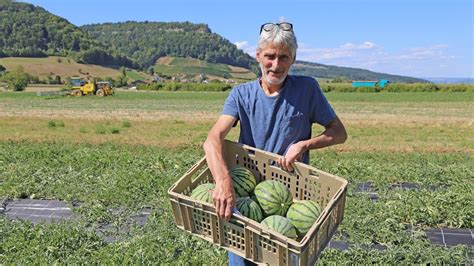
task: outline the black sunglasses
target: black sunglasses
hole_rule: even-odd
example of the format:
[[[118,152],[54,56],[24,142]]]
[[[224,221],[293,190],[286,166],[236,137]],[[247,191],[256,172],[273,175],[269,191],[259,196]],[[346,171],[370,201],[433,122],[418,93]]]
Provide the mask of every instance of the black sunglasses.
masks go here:
[[[281,22],[283,23],[266,23],[262,25],[261,26],[260,31],[260,35],[263,30],[267,32],[271,31],[272,30],[277,26],[282,30],[286,31],[290,31],[293,29],[293,25],[291,23],[285,22]]]

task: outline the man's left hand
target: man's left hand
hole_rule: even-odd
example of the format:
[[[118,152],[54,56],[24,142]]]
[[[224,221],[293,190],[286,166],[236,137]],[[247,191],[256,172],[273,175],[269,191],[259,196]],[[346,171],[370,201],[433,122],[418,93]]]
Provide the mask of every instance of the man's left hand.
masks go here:
[[[290,146],[287,151],[286,154],[277,160],[278,165],[284,170],[289,171],[293,171],[292,163],[296,161],[300,161],[302,157],[302,155],[305,151],[303,147],[303,146],[298,143],[295,143]]]

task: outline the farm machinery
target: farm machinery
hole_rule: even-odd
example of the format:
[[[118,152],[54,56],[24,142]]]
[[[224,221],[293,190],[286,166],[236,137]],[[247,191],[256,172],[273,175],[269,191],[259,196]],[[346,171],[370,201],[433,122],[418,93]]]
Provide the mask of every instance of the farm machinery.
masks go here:
[[[92,81],[87,81],[81,78],[71,78],[70,81],[72,88],[71,95],[77,96],[88,95],[96,95],[100,97],[114,95],[114,90],[110,82],[104,81],[98,81],[100,82]]]

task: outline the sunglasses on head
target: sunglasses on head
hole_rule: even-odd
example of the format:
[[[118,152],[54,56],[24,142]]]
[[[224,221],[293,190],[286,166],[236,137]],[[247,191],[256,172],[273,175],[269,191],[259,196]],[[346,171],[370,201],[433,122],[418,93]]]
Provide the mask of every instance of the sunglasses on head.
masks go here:
[[[293,25],[291,23],[285,22],[281,22],[283,23],[266,23],[262,25],[261,26],[260,31],[260,35],[262,31],[266,31],[267,32],[272,31],[275,27],[279,27],[281,30],[286,31],[290,31],[293,29]]]

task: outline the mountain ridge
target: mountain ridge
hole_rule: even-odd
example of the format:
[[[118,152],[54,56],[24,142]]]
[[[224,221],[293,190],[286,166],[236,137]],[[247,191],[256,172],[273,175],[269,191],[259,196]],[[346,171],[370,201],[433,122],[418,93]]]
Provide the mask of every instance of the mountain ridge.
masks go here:
[[[100,23],[83,25],[79,27],[71,23],[66,19],[53,14],[41,7],[27,3],[8,0],[0,0],[0,57],[31,57],[64,56],[72,57],[76,62],[106,66],[117,67],[124,66],[135,69],[145,70],[153,67],[158,58],[165,56],[184,57],[194,58],[212,63],[219,63],[246,68],[255,73],[260,72],[254,58],[244,52],[225,38],[211,30],[207,24],[196,24],[188,22],[171,22],[129,21],[113,23]],[[421,79],[375,72],[363,69],[332,66],[298,60],[292,68],[291,73],[311,76],[316,78],[375,79],[389,78],[392,82],[427,82]]]

